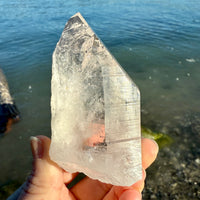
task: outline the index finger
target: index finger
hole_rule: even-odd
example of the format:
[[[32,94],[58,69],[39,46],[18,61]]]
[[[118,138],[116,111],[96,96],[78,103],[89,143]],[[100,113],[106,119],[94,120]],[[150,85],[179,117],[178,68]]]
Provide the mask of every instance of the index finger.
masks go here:
[[[155,160],[157,156],[159,148],[156,142],[153,140],[145,138],[143,138],[142,141],[142,165],[144,169],[148,168]]]

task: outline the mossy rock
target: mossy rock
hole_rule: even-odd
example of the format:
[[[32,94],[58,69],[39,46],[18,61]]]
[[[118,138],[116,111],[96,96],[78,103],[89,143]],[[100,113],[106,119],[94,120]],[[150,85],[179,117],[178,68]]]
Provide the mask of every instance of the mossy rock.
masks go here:
[[[162,148],[169,145],[173,142],[172,138],[166,134],[162,133],[158,133],[154,132],[151,130],[147,128],[143,127],[141,127],[142,135],[142,137],[152,139],[156,141],[159,146],[159,148]]]

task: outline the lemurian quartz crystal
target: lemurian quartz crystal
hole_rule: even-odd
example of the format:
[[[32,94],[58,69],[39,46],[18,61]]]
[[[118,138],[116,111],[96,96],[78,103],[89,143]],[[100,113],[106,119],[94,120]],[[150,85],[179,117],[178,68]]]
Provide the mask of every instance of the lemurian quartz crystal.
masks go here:
[[[51,123],[52,131],[52,140],[50,150],[50,155],[51,159],[68,172],[82,172],[94,179],[115,185],[129,186],[142,178],[141,153],[140,107],[140,94],[138,88],[106,48],[89,26],[79,12],[69,19],[53,54],[52,75],[52,80],[51,84],[52,90],[51,105],[52,119]]]

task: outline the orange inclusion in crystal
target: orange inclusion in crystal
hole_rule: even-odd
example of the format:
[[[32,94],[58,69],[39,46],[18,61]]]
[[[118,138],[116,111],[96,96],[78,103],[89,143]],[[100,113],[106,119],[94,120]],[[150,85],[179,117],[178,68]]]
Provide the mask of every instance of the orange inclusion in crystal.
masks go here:
[[[93,147],[97,145],[105,142],[105,128],[104,124],[101,124],[93,123],[89,128],[92,130],[90,131],[94,133],[91,137],[87,139],[86,144],[88,146]]]

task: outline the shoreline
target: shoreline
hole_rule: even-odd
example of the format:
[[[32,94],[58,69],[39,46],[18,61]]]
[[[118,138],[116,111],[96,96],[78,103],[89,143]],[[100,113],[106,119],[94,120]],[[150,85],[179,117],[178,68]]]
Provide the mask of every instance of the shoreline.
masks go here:
[[[171,133],[170,135],[174,141],[171,145],[160,149],[157,160],[153,164],[147,171],[147,175],[145,188],[143,191],[143,199],[146,200],[153,199],[157,200],[170,199],[178,200],[180,199],[184,200],[185,199],[200,199],[200,176],[199,172],[200,164],[200,151],[199,147],[200,141],[200,113],[197,114],[189,116],[184,120],[180,120],[179,126],[173,127],[165,127],[166,133]],[[16,190],[20,185],[20,181],[14,180],[10,180],[0,186],[1,195],[0,198],[6,198]],[[161,125],[154,123],[149,124],[150,129],[153,125],[155,130],[159,130]],[[21,184],[25,181],[21,180]]]

